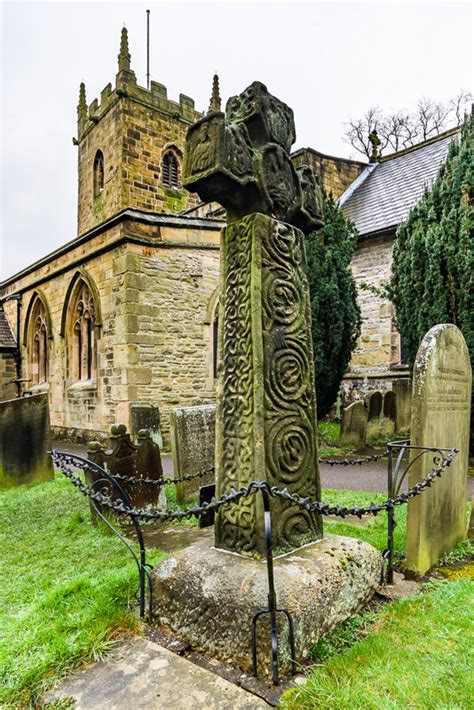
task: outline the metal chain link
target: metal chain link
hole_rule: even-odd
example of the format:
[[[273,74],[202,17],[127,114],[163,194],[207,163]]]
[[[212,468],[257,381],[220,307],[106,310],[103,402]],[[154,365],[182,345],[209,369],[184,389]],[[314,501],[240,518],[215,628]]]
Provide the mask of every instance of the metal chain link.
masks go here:
[[[263,489],[267,490],[272,497],[278,497],[289,501],[310,512],[316,512],[322,515],[333,515],[343,518],[351,514],[360,518],[367,513],[375,516],[380,512],[389,510],[397,506],[407,503],[409,499],[420,495],[426,488],[430,487],[435,479],[441,476],[444,469],[449,467],[458,450],[452,448],[447,455],[443,458],[439,466],[435,468],[421,481],[407,491],[394,498],[389,498],[379,505],[372,503],[364,508],[356,506],[350,508],[345,506],[333,505],[292,494],[286,489],[279,489],[265,481],[258,482],[254,481],[247,486],[242,486],[239,490],[233,489],[219,498],[212,498],[210,502],[205,502],[200,506],[196,505],[186,510],[179,509],[171,513],[164,511],[151,511],[144,509],[127,508],[121,500],[112,501],[109,496],[99,492],[93,491],[91,487],[86,486],[81,479],[74,475],[73,471],[77,469],[97,473],[97,469],[87,465],[87,461],[79,461],[72,455],[56,451],[51,452],[53,460],[63,474],[86,496],[118,513],[148,520],[155,519],[165,521],[178,520],[194,516],[198,517],[211,510],[217,511],[223,506],[237,501],[241,498],[250,496]]]
[[[374,462],[380,460],[388,455],[388,448],[383,453],[370,455],[361,458],[349,459],[346,458],[337,460],[333,459],[319,459],[319,464],[327,464],[331,466],[338,465],[346,466],[349,465],[361,465],[364,463]]]

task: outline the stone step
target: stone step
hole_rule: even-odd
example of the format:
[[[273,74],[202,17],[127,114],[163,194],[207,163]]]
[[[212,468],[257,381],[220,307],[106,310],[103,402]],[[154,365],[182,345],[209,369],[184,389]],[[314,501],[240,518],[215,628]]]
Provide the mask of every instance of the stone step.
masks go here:
[[[173,710],[190,710],[195,708],[201,710],[264,710],[270,707],[266,702],[219,676],[192,663],[157,644],[140,637],[127,637],[115,643],[110,654],[104,659],[60,681],[56,688],[46,694],[43,699],[44,704],[73,697],[75,710]]]

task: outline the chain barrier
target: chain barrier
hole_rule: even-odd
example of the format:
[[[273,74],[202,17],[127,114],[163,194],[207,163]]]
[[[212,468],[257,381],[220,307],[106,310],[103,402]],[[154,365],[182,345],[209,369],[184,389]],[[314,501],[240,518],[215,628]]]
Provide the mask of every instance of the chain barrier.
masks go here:
[[[365,463],[375,462],[380,460],[388,455],[388,448],[383,453],[370,455],[364,457],[352,459],[344,458],[346,459],[319,459],[319,464],[326,464],[332,466],[338,465],[342,466],[355,465],[361,465]]]
[[[450,465],[458,449],[451,449],[438,466],[434,468],[424,479],[416,484],[406,492],[395,497],[386,499],[383,503],[379,504],[372,503],[364,509],[358,506],[350,507],[331,504],[290,493],[287,488],[280,489],[276,486],[272,486],[266,481],[253,481],[247,486],[243,486],[237,490],[233,489],[218,499],[214,497],[200,506],[196,505],[185,510],[179,509],[171,513],[163,511],[152,511],[142,508],[127,508],[121,500],[111,501],[109,496],[99,492],[95,492],[72,472],[77,469],[93,473],[98,470],[85,460],[75,456],[54,450],[51,454],[54,462],[62,473],[86,496],[120,514],[126,514],[139,519],[169,521],[180,520],[184,518],[197,517],[211,510],[217,511],[224,505],[249,496],[263,489],[267,490],[270,496],[285,499],[310,512],[315,512],[325,516],[335,516],[344,518],[349,515],[361,517],[369,513],[375,516],[379,513],[407,503],[409,499],[420,495],[426,488],[430,487],[435,479],[441,476],[444,469]]]
[[[51,455],[56,466],[89,500],[98,516],[110,527],[126,546],[134,557],[139,571],[140,605],[140,616],[144,618],[146,590],[148,588],[148,615],[151,622],[153,607],[153,589],[151,573],[152,568],[146,561],[145,545],[139,520],[150,520],[171,521],[200,516],[261,492],[263,500],[268,587],[268,606],[255,614],[252,620],[252,662],[253,674],[257,677],[257,620],[266,614],[270,615],[272,676],[274,685],[279,685],[278,642],[276,617],[282,613],[287,620],[292,672],[296,673],[294,627],[291,615],[287,609],[278,608],[275,588],[270,497],[286,500],[308,511],[326,515],[333,515],[343,518],[351,514],[360,518],[368,513],[376,516],[379,512],[386,511],[393,530],[394,522],[393,518],[394,508],[407,503],[409,499],[419,495],[435,481],[451,463],[458,450],[453,448],[442,458],[441,451],[426,448],[426,452],[431,451],[437,454],[432,461],[436,465],[427,476],[406,492],[390,498],[378,505],[373,503],[364,508],[335,505],[290,493],[287,488],[281,489],[264,481],[254,481],[238,490],[234,489],[219,498],[214,497],[200,506],[196,505],[186,510],[179,509],[171,513],[134,508],[125,490],[121,488],[118,480],[143,483],[144,479],[109,474],[97,464],[81,457],[53,450]],[[106,507],[113,513],[129,516],[136,529],[140,550],[139,559],[125,539],[95,504]],[[77,470],[93,474],[97,477],[89,487],[75,474]],[[359,460],[347,460],[337,463],[344,465],[382,458],[383,454]],[[389,533],[389,550],[388,564],[390,569],[393,541]],[[112,500],[111,493],[107,494],[107,487],[119,494],[119,498]],[[191,477],[197,478],[210,471],[206,470]],[[93,491],[93,485],[102,485],[101,490]],[[396,450],[404,448],[391,445]],[[384,552],[383,560],[387,559]]]
[[[120,481],[135,484],[149,484],[154,485],[175,484],[179,484],[191,480],[202,478],[215,471],[215,467],[211,466],[198,472],[177,478],[163,477],[159,479],[152,479],[145,477],[138,477],[126,476],[122,474],[108,472],[110,476]]]
[[[200,471],[177,478],[165,477],[158,479],[151,479],[147,477],[138,477],[128,476],[112,472],[108,472],[109,476],[124,483],[137,484],[159,485],[172,484],[179,484],[188,481],[203,478],[211,473],[215,472],[215,467],[211,466]],[[355,459],[342,459],[338,460],[328,459],[318,459],[320,464],[326,464],[332,466],[338,465],[342,466],[355,465],[361,465],[365,463],[374,462],[380,460],[388,455],[388,450],[385,450],[383,453]]]

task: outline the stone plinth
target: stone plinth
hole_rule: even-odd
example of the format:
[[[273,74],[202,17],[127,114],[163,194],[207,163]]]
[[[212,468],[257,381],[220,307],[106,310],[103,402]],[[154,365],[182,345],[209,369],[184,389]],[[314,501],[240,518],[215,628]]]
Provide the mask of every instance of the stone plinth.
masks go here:
[[[252,618],[257,611],[267,608],[268,598],[267,563],[209,547],[208,542],[199,542],[158,565],[153,571],[154,610],[158,623],[186,639],[194,648],[247,671],[251,671],[251,632]],[[274,563],[275,587],[278,607],[289,610],[294,622],[296,661],[301,662],[307,658],[311,648],[322,635],[349,617],[371,598],[380,581],[381,554],[371,546],[359,540],[337,536],[328,537],[276,559]],[[258,673],[271,674],[271,654],[269,615],[265,615],[258,623]],[[283,616],[278,616],[279,659],[284,669],[289,667],[288,628]]]
[[[406,565],[411,572],[422,575],[439,560],[442,555],[453,548],[466,535],[466,495],[469,443],[471,392],[471,368],[469,354],[463,335],[457,327],[451,324],[441,324],[432,328],[425,336],[420,346],[414,366],[411,428],[411,445],[460,449],[454,460],[432,487],[408,502]],[[416,460],[410,470],[410,488],[427,475],[434,467],[433,456],[427,454]]]

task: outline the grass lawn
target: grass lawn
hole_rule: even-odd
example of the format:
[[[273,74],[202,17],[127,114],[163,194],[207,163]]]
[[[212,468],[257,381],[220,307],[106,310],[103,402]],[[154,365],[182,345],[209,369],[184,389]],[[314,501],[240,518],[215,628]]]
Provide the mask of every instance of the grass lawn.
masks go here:
[[[423,594],[394,603],[373,614],[367,636],[341,652],[332,656],[315,667],[305,687],[286,693],[280,705],[288,710],[300,710],[323,707],[328,709],[401,710],[406,708],[463,710],[473,707],[473,618],[474,584],[464,579],[453,582],[439,581],[430,584],[430,589]]]
[[[140,625],[133,610],[137,588],[137,568],[130,554],[116,537],[102,528],[95,528],[91,525],[87,500],[63,477],[53,482],[11,489],[0,493],[0,548],[2,552],[2,592],[0,603],[0,707],[27,708],[47,686],[82,662],[96,659],[106,650],[112,637],[125,630],[136,630]],[[149,562],[156,563],[160,554],[152,551]]]
[[[50,684],[84,662],[100,657],[118,634],[124,631],[139,631],[140,624],[134,610],[138,571],[128,552],[113,535],[91,525],[87,500],[63,477],[49,483],[21,487],[0,492],[0,543],[2,551],[2,594],[0,601],[0,708],[29,708]],[[335,708],[376,707],[381,708],[428,707],[464,708],[468,653],[467,628],[472,589],[464,579],[431,588],[424,596],[386,607],[369,617],[357,617],[339,632],[339,637],[323,643],[324,654],[315,649],[319,665],[307,686],[285,701],[288,708],[317,707],[321,704]],[[386,545],[386,514],[381,514],[367,526],[361,527],[342,521],[325,520],[325,531],[360,538],[383,550]],[[383,495],[348,491],[324,490],[323,499],[329,502],[362,506],[383,500]],[[395,532],[395,551],[402,558],[405,541],[406,509],[397,509],[398,525]],[[427,698],[442,698],[441,704],[418,704],[424,686]],[[158,550],[149,550],[148,557],[153,565],[163,556]],[[345,636],[351,641],[364,635],[367,628],[370,634],[348,648]]]

